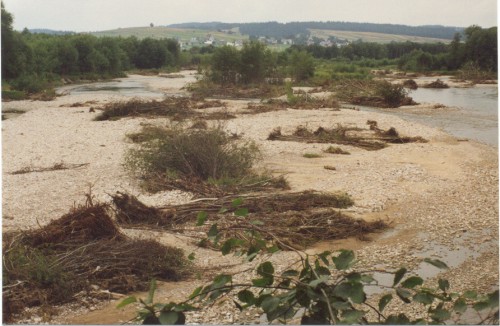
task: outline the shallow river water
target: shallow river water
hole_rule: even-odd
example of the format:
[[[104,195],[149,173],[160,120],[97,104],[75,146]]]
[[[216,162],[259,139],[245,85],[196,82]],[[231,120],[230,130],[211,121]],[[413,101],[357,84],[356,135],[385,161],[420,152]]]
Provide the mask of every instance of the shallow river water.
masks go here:
[[[435,109],[431,113],[425,114],[402,109],[392,110],[384,109],[383,112],[396,115],[408,120],[439,128],[459,138],[465,138],[478,141],[487,144],[498,147],[498,90],[497,85],[482,85],[468,88],[431,89],[421,88],[410,92],[409,96],[419,103],[425,103],[442,104],[455,110],[445,110]],[[380,111],[380,109],[364,107],[360,109],[368,111]]]

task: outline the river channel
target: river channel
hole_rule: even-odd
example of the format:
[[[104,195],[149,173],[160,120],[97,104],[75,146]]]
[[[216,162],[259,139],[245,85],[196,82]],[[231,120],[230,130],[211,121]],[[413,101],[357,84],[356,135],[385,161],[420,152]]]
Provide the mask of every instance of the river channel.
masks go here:
[[[448,108],[440,109],[427,110],[423,112],[411,109],[383,109],[383,113],[393,114],[408,120],[416,122],[433,127],[439,128],[459,138],[465,138],[481,142],[498,148],[498,89],[497,85],[481,85],[473,87],[437,89],[419,88],[408,93],[417,103],[426,104],[442,104]],[[382,109],[371,108],[367,107],[361,107],[362,110],[369,111],[381,111]]]

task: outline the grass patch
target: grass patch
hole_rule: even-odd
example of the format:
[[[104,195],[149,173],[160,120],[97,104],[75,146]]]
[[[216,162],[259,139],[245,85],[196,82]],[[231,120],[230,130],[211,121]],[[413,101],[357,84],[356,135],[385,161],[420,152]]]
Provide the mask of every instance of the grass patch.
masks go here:
[[[271,186],[281,184],[272,182],[274,178],[257,174],[252,170],[252,166],[260,157],[260,152],[255,143],[242,141],[232,135],[227,134],[220,126],[204,129],[187,129],[177,126],[172,128],[146,127],[141,133],[132,135],[134,139],[139,140],[139,148],[131,149],[126,156],[126,167],[141,178],[145,189],[152,191],[157,191],[167,189],[181,189],[205,194],[210,193],[218,193],[243,189],[253,185],[258,188],[264,185]]]
[[[3,247],[3,287],[3,312],[4,322],[26,307],[46,304],[51,305],[71,301],[76,293],[85,290],[90,290],[90,285],[94,284],[110,291],[123,293],[146,290],[151,278],[166,280],[179,280],[189,275],[188,262],[180,249],[164,246],[153,240],[132,240],[121,233],[110,215],[110,209],[107,204],[92,204],[92,198],[89,194],[87,204],[72,209],[67,214],[39,229],[4,236]]]
[[[313,153],[307,153],[303,154],[303,157],[306,158],[319,158],[323,157],[319,154]]]
[[[350,155],[350,152],[346,151],[345,151],[339,147],[331,146],[330,146],[323,151],[324,153],[335,154],[346,155]]]

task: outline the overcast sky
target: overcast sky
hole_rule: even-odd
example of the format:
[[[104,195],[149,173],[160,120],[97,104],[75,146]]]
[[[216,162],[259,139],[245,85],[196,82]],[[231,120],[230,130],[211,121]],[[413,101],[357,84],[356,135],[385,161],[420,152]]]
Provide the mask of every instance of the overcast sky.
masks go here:
[[[87,31],[97,31],[127,27],[145,26],[150,24],[163,25],[186,22],[208,22],[212,21],[233,22],[257,22],[276,21],[280,22],[301,21],[337,21],[383,23],[414,25],[439,25],[465,27],[475,24],[484,27],[497,26],[497,0],[3,0],[6,10],[14,15],[14,29],[19,30],[25,28],[44,28],[82,32]]]

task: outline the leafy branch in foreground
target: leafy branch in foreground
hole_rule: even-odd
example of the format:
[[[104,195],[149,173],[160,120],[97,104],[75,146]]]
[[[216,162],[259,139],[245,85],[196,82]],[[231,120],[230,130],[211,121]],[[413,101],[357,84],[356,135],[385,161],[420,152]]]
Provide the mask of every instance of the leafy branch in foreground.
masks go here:
[[[224,297],[229,297],[240,311],[255,306],[261,309],[269,322],[276,320],[282,323],[291,322],[305,324],[418,324],[471,323],[462,319],[466,311],[475,311],[477,315],[476,324],[498,323],[498,290],[486,295],[480,295],[473,291],[461,293],[450,292],[450,283],[444,279],[439,279],[437,287],[428,287],[422,278],[416,275],[412,275],[403,267],[393,272],[381,271],[357,271],[354,267],[357,261],[354,252],[349,250],[341,250],[334,253],[327,251],[312,256],[297,250],[298,260],[287,269],[279,272],[270,261],[264,261],[255,268],[255,277],[248,283],[239,283],[233,279],[234,275],[220,274],[209,284],[196,288],[186,301],[179,303],[153,304],[153,296],[156,285],[153,281],[150,292],[146,301],[132,297],[123,300],[119,307],[139,301],[143,307],[136,318],[143,323],[185,324],[185,311],[200,310]],[[269,245],[254,228],[247,228],[248,240],[230,238],[219,244],[220,237],[217,224],[213,224],[207,234],[207,240],[225,255],[233,251],[251,261],[259,254],[276,252],[278,248]],[[418,317],[403,313],[396,314],[386,312],[386,308],[395,300],[423,311]],[[374,276],[374,272],[394,275],[392,286],[379,285]],[[385,291],[379,298],[368,294],[367,287],[376,287]],[[234,213],[236,220],[249,218],[247,209],[241,208]],[[441,269],[448,268],[443,261],[432,259],[423,260]],[[206,216],[203,212],[198,215],[198,225],[203,225],[206,221]],[[240,206],[242,201],[236,201],[233,205]]]

